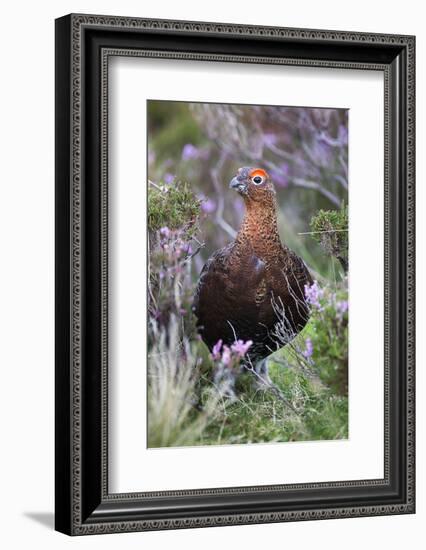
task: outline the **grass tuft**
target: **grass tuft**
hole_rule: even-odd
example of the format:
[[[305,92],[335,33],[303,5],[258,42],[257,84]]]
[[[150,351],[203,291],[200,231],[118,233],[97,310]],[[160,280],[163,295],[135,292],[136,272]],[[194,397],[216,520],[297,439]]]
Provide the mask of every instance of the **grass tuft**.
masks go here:
[[[211,385],[203,391],[201,411],[198,407],[201,372],[197,367],[197,355],[188,339],[181,339],[179,323],[175,316],[171,316],[167,329],[158,327],[154,322],[151,328],[152,336],[155,342],[150,351],[148,358],[148,448],[198,445],[209,424],[214,421],[224,405],[220,393]]]

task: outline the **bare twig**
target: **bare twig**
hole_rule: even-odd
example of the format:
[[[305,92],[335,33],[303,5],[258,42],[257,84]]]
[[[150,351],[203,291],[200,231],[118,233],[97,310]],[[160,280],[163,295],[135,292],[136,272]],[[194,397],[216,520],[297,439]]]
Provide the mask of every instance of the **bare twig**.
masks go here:
[[[325,230],[308,232],[304,232],[296,233],[299,235],[308,235],[325,233],[342,232],[347,232],[350,230],[346,229],[336,229],[332,230]]]
[[[152,185],[154,187],[158,190],[162,192],[165,192],[165,189],[157,184],[150,180],[148,180],[148,184]]]

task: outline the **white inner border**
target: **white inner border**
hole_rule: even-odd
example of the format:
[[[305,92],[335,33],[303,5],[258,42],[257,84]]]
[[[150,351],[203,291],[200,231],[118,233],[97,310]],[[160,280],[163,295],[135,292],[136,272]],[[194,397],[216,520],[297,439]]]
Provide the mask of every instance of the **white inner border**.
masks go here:
[[[256,485],[374,479],[383,478],[384,401],[383,396],[384,229],[383,191],[384,85],[382,72],[281,66],[116,57],[110,59],[109,76],[110,101],[109,114],[109,472],[109,492],[134,492]],[[161,449],[146,449],[146,103],[147,99],[349,108],[350,201],[350,291],[349,440]]]

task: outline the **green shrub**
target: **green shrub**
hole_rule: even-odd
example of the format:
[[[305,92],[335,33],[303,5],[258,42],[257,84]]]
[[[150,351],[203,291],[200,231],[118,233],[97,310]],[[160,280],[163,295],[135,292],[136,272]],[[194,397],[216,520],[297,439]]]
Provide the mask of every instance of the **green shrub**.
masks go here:
[[[306,295],[311,307],[311,319],[304,333],[305,337],[305,348],[301,350],[301,354],[311,368],[319,375],[320,379],[335,392],[341,395],[347,395],[348,389],[348,303],[347,278],[345,278],[339,286],[332,288],[328,285],[320,287],[316,281],[306,288]]]
[[[190,237],[195,230],[200,211],[200,206],[201,202],[195,195],[192,189],[186,182],[176,181],[169,185],[160,185],[150,182],[148,189],[148,228],[151,235],[165,226],[171,230],[185,229]]]
[[[311,227],[313,238],[320,243],[323,248],[328,254],[337,258],[342,266],[346,274],[348,270],[348,207],[344,206],[339,210],[320,210],[311,220]]]

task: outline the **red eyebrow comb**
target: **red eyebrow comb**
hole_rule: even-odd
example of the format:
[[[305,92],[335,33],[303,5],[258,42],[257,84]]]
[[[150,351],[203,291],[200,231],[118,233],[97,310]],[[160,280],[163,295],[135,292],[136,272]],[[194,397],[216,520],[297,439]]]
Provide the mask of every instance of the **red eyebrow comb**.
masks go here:
[[[266,179],[268,176],[268,175],[265,170],[257,168],[250,173],[250,177],[260,176]]]

